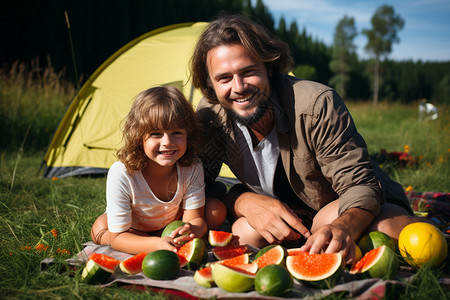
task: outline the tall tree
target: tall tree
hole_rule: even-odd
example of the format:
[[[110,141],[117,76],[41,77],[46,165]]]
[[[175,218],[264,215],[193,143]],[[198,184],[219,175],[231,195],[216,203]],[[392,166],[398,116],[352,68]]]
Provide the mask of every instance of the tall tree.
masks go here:
[[[357,33],[353,17],[344,16],[338,23],[334,36],[334,42],[332,52],[332,59],[330,62],[330,70],[336,74],[330,79],[329,84],[335,88],[345,100],[346,94],[346,84],[349,80],[350,64],[350,60],[355,51],[355,45],[352,43]]]
[[[374,55],[375,60],[374,71],[374,86],[373,103],[377,104],[378,100],[379,80],[379,68],[380,58],[389,54],[392,50],[392,44],[400,42],[396,33],[404,27],[404,20],[397,14],[395,12],[393,7],[389,5],[384,5],[379,7],[371,19],[372,29],[366,29],[361,32],[368,37],[368,42],[365,49]]]

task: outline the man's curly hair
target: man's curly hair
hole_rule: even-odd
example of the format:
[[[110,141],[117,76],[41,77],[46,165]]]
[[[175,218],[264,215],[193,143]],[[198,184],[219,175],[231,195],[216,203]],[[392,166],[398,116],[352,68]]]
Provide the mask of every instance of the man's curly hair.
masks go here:
[[[207,56],[209,51],[217,47],[222,45],[241,44],[256,61],[263,62],[271,79],[278,78],[292,70],[294,63],[289,47],[286,43],[274,37],[260,25],[256,23],[246,16],[237,14],[218,18],[209,24],[199,39],[190,62],[192,80],[194,87],[200,89],[207,100],[215,105],[218,101],[214,89],[211,84],[207,64]]]

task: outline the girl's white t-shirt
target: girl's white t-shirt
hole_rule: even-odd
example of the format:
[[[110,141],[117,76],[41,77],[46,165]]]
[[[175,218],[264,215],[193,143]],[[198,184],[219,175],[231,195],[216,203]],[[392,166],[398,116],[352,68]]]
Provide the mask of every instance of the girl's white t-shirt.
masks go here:
[[[203,168],[201,163],[199,162],[187,167],[183,167],[176,163],[178,181],[177,190],[171,201],[167,202],[159,200],[153,193],[143,176],[141,171],[137,171],[132,174],[128,173],[123,163],[119,162],[114,162],[108,172],[106,188],[107,211],[108,228],[110,232],[117,233],[123,232],[132,228],[140,231],[149,232],[156,231],[162,229],[176,218],[179,209],[196,209],[205,205],[205,188]]]

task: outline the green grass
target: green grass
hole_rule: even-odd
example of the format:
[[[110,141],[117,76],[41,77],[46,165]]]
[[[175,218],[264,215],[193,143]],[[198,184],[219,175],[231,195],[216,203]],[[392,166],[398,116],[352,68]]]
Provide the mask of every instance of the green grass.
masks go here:
[[[403,105],[395,103],[380,103],[375,107],[367,103],[350,103],[348,106],[359,132],[364,138],[367,144],[369,152],[372,156],[379,155],[382,148],[389,152],[403,152],[406,144],[409,148],[410,156],[418,161],[415,165],[402,168],[396,165],[385,163],[382,167],[388,172],[390,176],[403,185],[404,189],[410,185],[414,190],[423,192],[428,191],[450,192],[450,138],[450,106],[439,106],[439,119],[432,121],[418,121],[418,104]]]
[[[48,67],[41,71],[37,68],[29,72],[18,64],[12,70],[0,70],[0,241],[0,299],[136,299],[152,297],[166,299],[174,297],[152,291],[132,291],[116,285],[106,288],[99,288],[81,283],[78,279],[79,270],[60,272],[61,267],[65,265],[65,260],[79,252],[83,247],[83,243],[90,240],[90,227],[96,217],[105,210],[105,178],[68,178],[54,181],[41,178],[41,164],[46,148],[66,107],[74,93],[74,88]],[[412,185],[416,191],[435,191],[450,192],[449,171],[449,125],[448,107],[440,108],[441,115],[437,121],[424,123],[417,120],[417,105],[381,104],[375,108],[370,104],[350,103],[349,108],[361,133],[365,137],[371,154],[378,154],[381,148],[390,151],[403,151],[405,145],[409,145],[412,156],[424,156],[415,167],[389,168],[389,164],[384,165],[404,187]],[[418,272],[414,281],[404,287],[394,286],[389,287],[388,299],[437,299],[450,298],[450,292],[441,288],[436,280],[443,275],[431,270],[423,269]],[[45,272],[40,271],[40,261],[48,257],[54,257],[59,263]],[[344,299],[346,294],[328,296],[328,299]],[[38,244],[49,246],[45,251],[35,250]],[[51,232],[55,228],[58,233],[56,239]]]

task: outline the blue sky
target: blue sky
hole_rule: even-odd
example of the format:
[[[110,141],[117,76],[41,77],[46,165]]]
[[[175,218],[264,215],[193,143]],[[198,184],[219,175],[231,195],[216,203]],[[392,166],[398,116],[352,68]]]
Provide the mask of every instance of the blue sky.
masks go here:
[[[405,24],[402,30],[398,32],[400,43],[393,45],[393,50],[389,56],[390,59],[399,60],[450,61],[450,0],[392,0],[388,1],[372,0],[262,0],[268,8],[275,20],[276,27],[279,19],[282,15],[288,25],[295,20],[300,31],[306,28],[307,33],[314,38],[330,46],[332,45],[334,32],[338,22],[346,15],[355,19],[356,28],[359,34],[354,40],[360,58],[367,58],[368,54],[364,49],[368,39],[360,31],[371,28],[370,20],[377,8],[385,4],[393,6],[395,10],[404,20]]]

